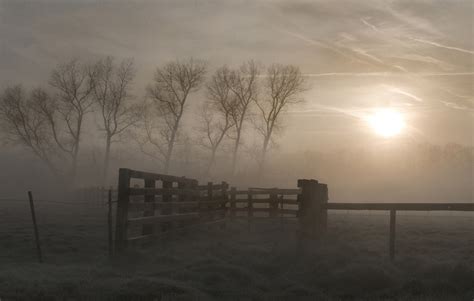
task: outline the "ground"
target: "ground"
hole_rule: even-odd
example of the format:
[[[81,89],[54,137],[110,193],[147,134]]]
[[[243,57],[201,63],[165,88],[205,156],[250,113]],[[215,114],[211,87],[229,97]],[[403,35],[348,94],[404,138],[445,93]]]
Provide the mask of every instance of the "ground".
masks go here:
[[[54,203],[38,203],[37,212],[45,263],[36,263],[33,233],[27,202],[1,202],[0,212],[0,300],[7,300],[470,300],[474,299],[474,219],[472,215],[458,217],[430,215],[414,216],[399,216],[397,220],[397,256],[393,263],[388,258],[388,217],[379,213],[365,213],[357,215],[349,213],[330,213],[328,234],[320,240],[296,239],[297,224],[295,220],[256,219],[250,223],[243,219],[228,221],[225,229],[210,227],[175,234],[157,241],[153,245],[134,248],[111,259],[107,255],[106,207]]]

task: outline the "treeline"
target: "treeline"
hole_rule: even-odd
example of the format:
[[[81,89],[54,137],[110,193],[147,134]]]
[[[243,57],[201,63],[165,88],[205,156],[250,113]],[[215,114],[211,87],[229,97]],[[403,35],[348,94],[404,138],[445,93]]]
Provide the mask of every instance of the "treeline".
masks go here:
[[[231,159],[228,168],[231,175],[236,172],[244,136],[247,128],[253,129],[251,136],[260,137],[261,145],[255,160],[261,174],[263,170],[267,154],[272,140],[281,128],[284,109],[302,100],[302,92],[308,88],[298,66],[274,64],[266,67],[253,61],[247,61],[237,67],[221,66],[210,75],[208,63],[193,58],[169,62],[157,68],[145,91],[135,96],[134,82],[137,72],[132,59],[117,60],[112,57],[105,57],[91,63],[76,59],[60,63],[52,70],[48,80],[42,87],[27,88],[20,84],[5,87],[0,95],[0,122],[4,139],[24,147],[30,151],[47,166],[52,173],[60,178],[67,178],[73,184],[77,173],[81,148],[87,140],[93,141],[93,135],[85,130],[87,118],[92,115],[100,121],[96,131],[100,132],[104,145],[102,175],[103,183],[107,182],[112,147],[124,141],[132,141],[138,145],[141,152],[161,164],[163,173],[169,173],[178,141],[187,137],[194,137],[191,142],[207,152],[206,173],[210,174],[215,166],[217,153],[223,150],[223,145],[229,146]],[[197,91],[204,92],[205,100],[199,104],[198,127],[184,128],[182,120],[189,112],[189,103],[197,101]],[[183,134],[192,132],[192,136]]]

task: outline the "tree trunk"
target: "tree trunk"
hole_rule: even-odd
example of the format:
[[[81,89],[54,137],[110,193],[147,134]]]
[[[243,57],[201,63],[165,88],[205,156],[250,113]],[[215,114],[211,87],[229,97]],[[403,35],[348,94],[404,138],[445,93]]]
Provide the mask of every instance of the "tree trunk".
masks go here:
[[[215,156],[217,149],[217,147],[216,147],[212,149],[211,155],[208,165],[206,173],[207,176],[209,176],[211,172],[211,170],[214,164],[215,160]]]
[[[231,174],[235,176],[238,151],[240,143],[241,135],[241,129],[238,129],[237,132],[237,136],[234,147],[232,161],[232,167]]]
[[[259,174],[259,178],[262,178],[264,173],[265,164],[266,154],[268,149],[268,145],[270,140],[270,136],[266,136],[264,139],[264,140],[261,157],[260,158],[258,176]]]
[[[180,119],[180,116],[175,122],[169,142],[167,152],[165,158],[165,163],[164,172],[166,175],[169,171],[170,163],[172,156],[174,145],[178,128]]]
[[[103,186],[107,186],[108,174],[109,165],[110,157],[111,139],[111,136],[108,134],[107,133],[106,144],[106,145],[104,157],[104,161],[102,177],[102,184]]]
[[[80,145],[80,139],[82,124],[82,116],[81,114],[78,116],[76,133],[75,137],[73,153],[72,164],[71,177],[71,181],[72,185],[75,185],[77,170],[77,161]]]

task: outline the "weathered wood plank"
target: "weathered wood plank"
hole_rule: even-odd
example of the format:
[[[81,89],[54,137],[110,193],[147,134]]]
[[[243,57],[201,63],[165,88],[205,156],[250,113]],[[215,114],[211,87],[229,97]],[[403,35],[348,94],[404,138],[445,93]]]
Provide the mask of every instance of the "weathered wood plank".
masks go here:
[[[224,184],[213,184],[211,186],[213,191],[214,190],[222,190],[224,186],[222,185]],[[199,185],[197,186],[197,190],[206,191],[207,191],[209,187],[208,183],[207,185]]]
[[[279,209],[279,212],[283,214],[293,214],[298,215],[299,211],[300,210],[292,209]]]
[[[247,194],[256,195],[268,195],[273,193],[279,195],[297,195],[301,193],[301,190],[297,189],[278,189],[274,190],[237,190],[235,191],[236,195],[249,195]]]
[[[129,206],[129,210],[145,210],[154,206],[157,208],[165,207],[169,206],[182,207],[198,207],[201,205],[213,204],[216,205],[224,205],[228,202],[225,200],[218,200],[214,201],[184,201],[180,202],[180,201],[165,202],[143,203],[130,203]]]
[[[294,195],[301,194],[301,189],[295,188],[296,189],[291,189],[271,188],[258,188],[252,187],[254,188],[249,188],[250,191],[255,192],[257,193],[255,194],[268,194],[287,195]]]
[[[132,196],[142,196],[140,195],[148,196],[153,195],[165,195],[163,194],[170,195],[199,195],[199,191],[198,191],[194,189],[176,188],[129,188],[129,195]]]
[[[147,172],[128,169],[131,178],[146,179],[158,181],[175,182],[181,183],[180,182],[186,183],[194,181],[195,180],[183,177],[180,177],[169,175],[160,174]]]
[[[252,199],[252,201],[254,204],[263,203],[269,203],[274,202],[269,198],[263,198],[259,199]],[[275,202],[291,205],[297,205],[300,203],[296,200],[288,200],[284,199],[282,200],[278,200]],[[231,199],[229,202],[230,204],[241,203],[248,203],[248,199]]]

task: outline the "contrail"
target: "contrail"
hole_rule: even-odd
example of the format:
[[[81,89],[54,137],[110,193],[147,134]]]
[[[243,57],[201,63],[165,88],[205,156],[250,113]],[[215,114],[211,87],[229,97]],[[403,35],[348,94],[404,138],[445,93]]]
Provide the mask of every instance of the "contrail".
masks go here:
[[[454,109],[466,111],[470,112],[474,110],[473,109],[462,105],[460,105],[456,103],[440,100],[440,102],[444,104],[446,106]]]
[[[411,38],[409,39],[422,43],[427,44],[441,48],[453,50],[461,52],[470,54],[474,54],[474,51],[466,49],[455,47],[445,45],[435,42],[427,40],[416,38],[409,37]]]
[[[357,61],[363,64],[364,64],[372,66],[374,65],[366,61],[361,60],[353,56],[351,56],[345,53],[340,50],[325,43],[312,39],[305,37],[304,35],[292,32],[285,29],[279,29],[279,31],[304,41],[310,44],[325,48],[330,50],[348,59]]]
[[[363,23],[367,26],[374,30],[375,31],[379,33],[382,33],[382,31],[381,31],[374,25],[370,23],[366,20],[363,18],[360,19],[362,23]]]
[[[390,85],[389,89],[391,92],[403,95],[408,97],[409,98],[419,102],[421,102],[424,100],[419,97],[406,91],[402,90],[401,89],[396,87],[391,87]]]
[[[407,72],[403,73],[393,72],[331,72],[327,73],[307,73],[303,76],[310,77],[337,77],[335,76],[342,77],[352,77],[350,76],[359,77],[363,77],[365,76],[370,77],[375,76],[373,77],[394,76],[410,76],[427,77],[450,76],[470,76],[474,75],[474,72],[456,72],[448,73],[450,72],[428,73],[415,73]]]

